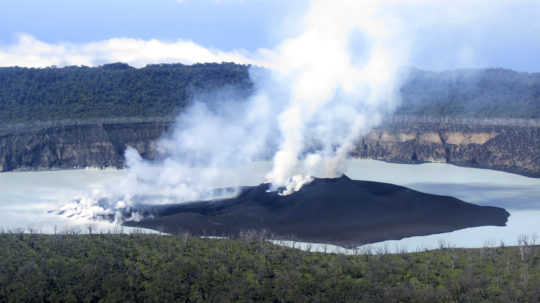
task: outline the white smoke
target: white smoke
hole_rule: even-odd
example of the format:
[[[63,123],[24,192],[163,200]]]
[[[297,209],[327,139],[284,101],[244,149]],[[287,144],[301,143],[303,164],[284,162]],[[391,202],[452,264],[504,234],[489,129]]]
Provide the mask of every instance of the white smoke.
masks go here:
[[[338,176],[344,172],[343,161],[354,146],[355,140],[379,123],[382,114],[389,111],[397,104],[398,98],[397,94],[399,69],[405,64],[408,53],[406,34],[401,31],[404,26],[396,16],[386,15],[378,1],[340,1],[339,3],[327,1],[313,1],[312,5],[305,17],[302,33],[297,37],[284,41],[277,49],[275,56],[275,74],[281,84],[288,83],[290,88],[289,102],[278,118],[279,129],[283,137],[279,150],[274,157],[274,166],[268,177],[275,186],[285,186],[298,164],[300,156],[305,151],[307,138],[317,138],[322,145],[322,151],[314,152],[321,156],[315,163],[313,157],[308,157],[310,163],[302,167],[325,166],[329,177]],[[364,46],[360,54],[352,54],[352,44],[355,39],[361,39]]]
[[[189,188],[203,186],[198,190],[206,188],[208,181],[219,177],[222,171],[245,165],[255,157],[268,150],[268,144],[277,133],[280,142],[278,149],[273,158],[273,167],[267,178],[276,188],[286,187],[285,193],[297,190],[312,179],[308,176],[324,167],[326,177],[336,177],[344,172],[343,162],[354,147],[357,139],[379,123],[383,115],[392,110],[398,101],[399,71],[406,61],[408,52],[407,37],[400,29],[405,27],[396,16],[386,15],[377,1],[342,1],[338,3],[326,1],[314,1],[303,20],[301,34],[283,42],[266,56],[272,74],[263,80],[255,79],[258,91],[253,98],[239,106],[224,102],[216,113],[199,104],[179,118],[180,123],[172,137],[163,140],[160,145],[168,156],[166,160],[158,170],[149,170],[147,162],[128,153],[128,166],[140,176],[146,179],[157,180],[157,188],[169,185],[189,184]],[[361,39],[364,47],[360,54],[352,54],[354,39]],[[201,166],[206,168],[195,174],[191,172],[195,156],[202,162]],[[293,177],[298,170],[307,177]],[[284,89],[276,93],[276,86]]]
[[[222,100],[218,104],[209,105],[205,103],[197,102],[179,117],[171,135],[164,138],[158,143],[158,151],[162,160],[152,162],[142,159],[135,149],[129,148],[126,152],[127,165],[134,178],[133,186],[144,193],[155,190],[162,194],[184,197],[184,200],[193,200],[209,189],[232,179],[239,178],[247,164],[268,157],[265,153],[268,149],[273,131],[269,118],[273,111],[271,100],[264,95],[256,95],[247,101],[237,100]]]
[[[126,153],[128,168],[153,188],[164,188],[165,192],[183,190],[190,197],[206,188],[225,171],[230,171],[243,166],[267,153],[269,149],[268,144],[279,140],[277,151],[273,157],[273,168],[266,178],[276,189],[284,187],[283,193],[290,193],[300,189],[302,185],[313,180],[310,176],[324,168],[324,176],[336,177],[345,172],[344,161],[355,146],[356,140],[380,122],[383,115],[391,111],[398,101],[399,69],[406,61],[408,50],[405,33],[399,31],[403,26],[395,16],[386,16],[376,1],[343,1],[339,3],[324,1],[314,1],[303,21],[301,34],[285,41],[268,54],[266,59],[271,67],[271,74],[263,79],[255,79],[257,92],[254,97],[245,102],[221,102],[211,110],[200,102],[181,116],[173,135],[160,141],[160,147],[166,159],[157,168],[143,160],[131,150]],[[354,39],[361,39],[365,47],[360,54],[352,54]]]
[[[86,209],[103,209],[106,215],[125,214],[125,209],[140,203],[174,203],[213,198],[217,196],[213,189],[224,183],[234,183],[249,175],[249,168],[255,161],[272,158],[273,165],[267,176],[267,181],[283,195],[294,193],[313,180],[313,176],[337,177],[346,172],[344,161],[355,146],[359,138],[379,123],[385,114],[390,113],[399,101],[398,90],[402,79],[400,69],[407,62],[410,38],[398,16],[386,11],[379,1],[318,1],[313,1],[301,24],[298,36],[285,40],[274,49],[263,52],[266,70],[251,68],[251,77],[255,86],[255,93],[246,100],[237,98],[234,94],[217,92],[195,101],[191,107],[179,116],[172,132],[158,142],[159,159],[154,161],[144,160],[133,147],[126,150],[126,160],[129,176],[123,184],[116,184],[106,189],[91,198],[99,207],[83,199]]]
[[[93,66],[113,62],[122,62],[137,67],[142,67],[148,64],[173,63],[193,64],[203,62],[235,62],[245,64],[252,64],[264,66],[264,62],[256,60],[248,56],[242,50],[226,52],[207,48],[188,40],[167,41],[126,38],[116,38],[80,44],[66,43],[49,43],[41,41],[28,34],[20,34],[15,44],[0,47],[0,66],[41,67],[79,65]]]

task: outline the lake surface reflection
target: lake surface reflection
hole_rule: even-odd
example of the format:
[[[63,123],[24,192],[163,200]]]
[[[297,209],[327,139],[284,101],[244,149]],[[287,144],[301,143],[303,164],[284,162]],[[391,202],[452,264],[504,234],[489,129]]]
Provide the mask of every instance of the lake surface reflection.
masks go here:
[[[391,183],[406,186],[423,192],[453,196],[468,202],[484,205],[500,206],[508,210],[511,215],[506,227],[486,227],[470,228],[448,233],[418,237],[411,237],[396,241],[387,241],[364,246],[359,250],[386,251],[412,251],[438,248],[441,244],[457,247],[478,247],[498,245],[503,242],[507,245],[516,245],[519,235],[526,235],[531,239],[540,234],[540,179],[529,178],[513,174],[489,170],[459,167],[446,164],[433,163],[420,165],[394,164],[371,160],[350,160],[347,173],[350,178]],[[105,184],[113,184],[126,177],[127,172],[123,170],[105,170],[83,169],[76,170],[33,172],[18,172],[0,173],[0,230],[31,229],[46,233],[69,230],[83,232],[88,231],[88,227],[100,231],[133,231],[128,228],[122,228],[111,223],[68,219],[48,212],[61,206],[75,197],[83,195]],[[246,173],[233,176],[224,176],[223,180],[217,180],[215,187],[260,184],[271,166],[269,162],[259,162],[250,167],[245,167]],[[296,246],[310,246],[310,250],[353,252],[329,245],[295,243]]]

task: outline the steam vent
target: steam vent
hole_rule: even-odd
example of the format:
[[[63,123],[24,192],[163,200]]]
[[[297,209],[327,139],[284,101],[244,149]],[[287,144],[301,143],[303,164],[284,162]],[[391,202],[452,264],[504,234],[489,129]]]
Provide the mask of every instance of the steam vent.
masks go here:
[[[335,244],[347,247],[387,240],[454,231],[463,228],[491,225],[504,226],[509,216],[508,212],[501,208],[475,205],[450,197],[422,193],[405,187],[382,183],[352,180],[345,175],[339,178],[329,179],[318,178],[298,191],[290,195],[282,196],[274,192],[268,192],[269,184],[263,184],[253,187],[245,187],[237,197],[223,200],[194,202],[186,204],[146,207],[143,211],[154,216],[138,222],[127,222],[126,225],[160,230],[167,233],[177,234],[187,232],[195,235],[218,236],[230,236],[246,230],[265,230],[273,234],[275,239],[292,239],[300,241]]]

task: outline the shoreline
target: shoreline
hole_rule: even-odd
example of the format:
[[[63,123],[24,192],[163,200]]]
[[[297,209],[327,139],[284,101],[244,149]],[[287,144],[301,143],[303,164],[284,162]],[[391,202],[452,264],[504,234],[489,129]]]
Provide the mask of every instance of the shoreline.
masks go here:
[[[392,160],[372,158],[352,157],[347,160],[349,161],[360,160],[366,160],[377,161],[390,164],[416,165],[431,164],[443,164],[461,168],[467,168],[500,172],[533,179],[540,179],[540,172],[532,174],[528,173],[521,173],[514,170],[500,169],[490,167],[474,165],[467,165],[456,163],[452,163],[441,161],[412,161]],[[44,168],[40,167],[36,168],[31,168],[25,167],[7,171],[0,171],[0,174],[8,173],[29,172],[48,172],[65,171],[82,170],[105,171],[119,171],[126,170],[126,167],[106,166],[102,167],[94,166],[89,166],[85,167],[60,167]],[[257,162],[267,162],[265,161],[254,161]]]

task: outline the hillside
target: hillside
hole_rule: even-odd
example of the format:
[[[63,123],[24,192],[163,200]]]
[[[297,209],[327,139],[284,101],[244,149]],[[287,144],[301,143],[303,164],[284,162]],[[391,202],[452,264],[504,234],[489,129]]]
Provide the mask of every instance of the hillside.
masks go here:
[[[540,298],[540,248],[524,238],[520,247],[506,247],[471,249],[459,249],[444,247],[440,250],[407,254],[388,254],[383,251],[375,252],[364,251],[352,256],[308,252],[269,244],[259,235],[245,232],[241,238],[228,240],[202,239],[184,235],[178,236],[103,234],[86,235],[68,234],[46,235],[15,234],[0,234],[0,302],[272,302],[537,302]]]
[[[188,104],[194,95],[220,89],[231,89],[247,95],[251,87],[247,66],[229,63],[219,64],[199,64],[191,65],[173,64],[151,65],[137,69],[121,63],[116,63],[95,67],[33,68],[0,68],[0,121],[0,125],[15,122],[28,122],[38,120],[80,120],[96,118],[135,117],[174,117]]]
[[[155,154],[155,141],[170,128],[176,115],[192,102],[195,97],[204,102],[213,102],[212,92],[217,91],[242,99],[253,92],[253,84],[249,78],[249,67],[230,63],[185,65],[179,64],[152,65],[138,69],[119,63],[96,67],[74,67],[34,69],[13,67],[0,69],[0,171],[87,167],[124,167],[123,154],[127,145],[133,146],[147,159]],[[406,163],[443,162],[467,166],[497,169],[536,177],[540,175],[540,73],[522,73],[501,69],[467,70],[432,72],[413,69],[401,90],[402,104],[396,111],[396,115],[358,141],[354,156]]]
[[[0,70],[0,124],[41,120],[54,120],[129,117],[173,117],[189,104],[194,97],[223,88],[233,90],[242,96],[250,95],[253,85],[249,77],[249,66],[230,63],[185,65],[179,64],[169,64],[151,65],[137,69],[121,63],[115,63],[97,67],[31,68],[7,67]],[[402,104],[397,110],[397,115],[493,118],[540,118],[540,73],[523,73],[502,69],[464,70],[433,72],[412,69],[409,77],[401,89]]]
[[[439,72],[432,72],[413,69],[401,90],[402,104],[397,111],[397,115],[404,115],[446,117],[502,118],[515,118],[536,119],[540,118],[540,73],[522,73],[499,68],[497,69],[459,70]]]

